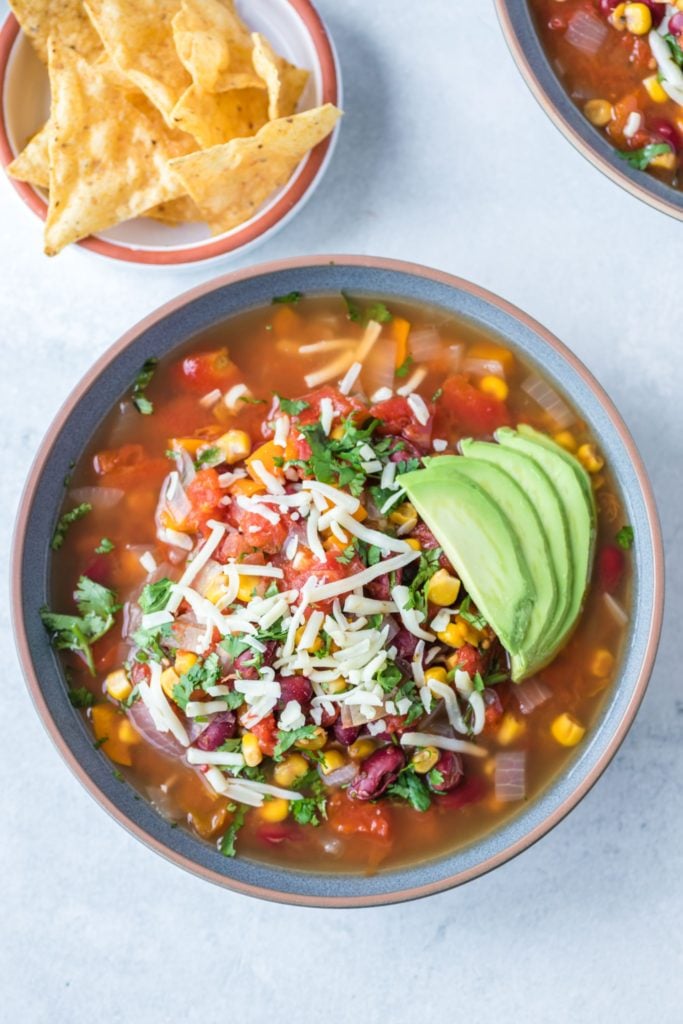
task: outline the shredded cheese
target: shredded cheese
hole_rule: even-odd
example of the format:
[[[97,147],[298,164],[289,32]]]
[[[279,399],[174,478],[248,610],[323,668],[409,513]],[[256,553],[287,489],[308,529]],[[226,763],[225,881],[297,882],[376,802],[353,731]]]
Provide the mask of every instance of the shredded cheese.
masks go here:
[[[468,742],[436,734],[417,732],[406,732],[401,737],[401,745],[419,747],[432,746],[457,753],[467,754],[477,757],[487,757],[487,751],[483,748]]]
[[[340,392],[344,395],[348,395],[355,384],[362,369],[362,363],[357,361],[351,365],[343,378],[339,383],[338,387]]]

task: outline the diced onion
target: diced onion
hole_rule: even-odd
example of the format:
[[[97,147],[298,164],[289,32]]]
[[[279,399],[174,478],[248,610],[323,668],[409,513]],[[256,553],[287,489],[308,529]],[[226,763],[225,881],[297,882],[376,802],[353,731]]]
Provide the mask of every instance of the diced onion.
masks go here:
[[[612,595],[605,593],[603,596],[605,604],[607,607],[610,613],[619,625],[624,626],[628,622],[629,616],[620,604],[616,601]]]
[[[535,677],[531,677],[518,684],[513,688],[513,692],[518,702],[521,712],[526,715],[531,714],[533,710],[547,701],[551,696],[551,690],[540,680]]]
[[[561,429],[565,429],[573,424],[575,417],[571,410],[561,397],[543,380],[539,376],[532,374],[522,383],[521,387],[533,401],[537,403],[555,422]]]
[[[69,498],[78,504],[89,503],[94,509],[103,510],[111,508],[115,506],[120,502],[124,495],[124,491],[118,488],[91,486],[87,486],[73,489],[69,493]]]
[[[507,802],[521,800],[526,797],[526,753],[522,751],[507,751],[497,753],[494,760],[495,766],[494,771],[495,793],[497,799]]]
[[[503,364],[499,360],[474,357],[468,357],[463,360],[462,371],[473,376],[481,377],[491,375],[505,379],[505,372]]]
[[[564,38],[570,45],[584,53],[594,55],[600,50],[608,34],[608,28],[603,21],[593,14],[584,10],[578,10],[570,19]]]
[[[409,336],[409,345],[411,354],[415,362],[425,362],[433,359],[439,356],[442,350],[442,344],[440,334],[434,326],[429,326],[422,329],[412,331]]]

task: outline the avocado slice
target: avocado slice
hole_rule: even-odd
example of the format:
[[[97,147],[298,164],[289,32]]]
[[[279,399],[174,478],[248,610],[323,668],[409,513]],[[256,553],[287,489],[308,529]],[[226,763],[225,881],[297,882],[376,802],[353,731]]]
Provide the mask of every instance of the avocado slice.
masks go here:
[[[554,620],[559,598],[559,587],[548,540],[540,518],[533,504],[513,477],[493,462],[451,455],[429,459],[429,472],[447,477],[450,472],[463,475],[480,486],[507,516],[516,532],[524,559],[536,589],[536,598],[533,607],[523,649],[511,657],[512,678],[519,681],[537,668],[536,655],[543,659],[545,652],[545,643]]]
[[[517,430],[520,435],[554,452],[572,468],[588,500],[592,522],[596,522],[596,514],[594,493],[589,475],[579,461],[572,455],[549,437],[536,430],[527,424],[519,424]]]
[[[562,633],[570,609],[573,579],[573,564],[571,556],[568,523],[562,500],[546,473],[528,456],[493,443],[464,438],[460,443],[461,450],[466,459],[484,460],[494,464],[514,478],[537,511],[549,546],[551,561],[558,587],[557,601],[553,617],[545,632],[539,639],[534,655],[534,670],[540,667],[551,659],[555,649],[555,643]]]
[[[587,494],[585,484],[576,468],[574,459],[553,443],[549,446],[509,428],[501,428],[493,435],[503,448],[523,454],[533,460],[547,475],[562,499],[568,523],[573,572],[568,613],[554,645],[555,651],[564,644],[579,617],[591,572],[595,538],[595,510],[592,495]]]
[[[459,574],[476,605],[511,654],[518,654],[523,648],[536,595],[534,584],[524,559],[518,537],[507,516],[482,488],[463,475],[452,473],[446,477],[428,468],[402,474],[401,484],[420,515],[432,531]]]

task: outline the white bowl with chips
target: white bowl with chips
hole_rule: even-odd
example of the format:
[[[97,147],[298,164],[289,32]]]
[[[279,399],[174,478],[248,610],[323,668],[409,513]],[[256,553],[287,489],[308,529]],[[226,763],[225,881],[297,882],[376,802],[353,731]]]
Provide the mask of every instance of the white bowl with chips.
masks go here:
[[[144,266],[177,268],[217,262],[241,255],[279,230],[301,209],[320,182],[333,154],[340,125],[302,159],[287,183],[271,195],[248,220],[221,234],[211,234],[209,227],[201,222],[169,224],[145,216],[126,221],[76,242],[80,248],[117,261]],[[329,104],[341,107],[341,80],[337,56],[331,37],[310,0],[237,0],[236,9],[250,30],[263,33],[277,52],[294,64],[311,72],[297,108],[299,112]],[[48,118],[50,105],[50,92],[47,70],[12,14],[0,28],[0,160],[6,169]],[[35,215],[45,220],[47,213],[46,191],[8,176],[7,180]]]

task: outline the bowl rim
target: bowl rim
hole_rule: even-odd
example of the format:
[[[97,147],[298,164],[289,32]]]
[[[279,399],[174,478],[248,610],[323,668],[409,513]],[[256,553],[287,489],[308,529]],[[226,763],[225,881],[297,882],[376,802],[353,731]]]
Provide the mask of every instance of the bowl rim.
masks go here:
[[[551,66],[534,23],[528,0],[494,0],[499,23],[509,50],[530,91],[551,121],[582,156],[617,185],[651,207],[678,220],[683,220],[683,192],[661,182],[644,172],[636,171],[619,159],[614,149],[587,120],[571,100],[563,84]]]
[[[187,266],[238,253],[265,239],[269,234],[286,223],[310,196],[319,182],[332,156],[340,128],[339,122],[330,134],[307,154],[275,202],[268,204],[260,213],[232,232],[202,241],[167,247],[152,247],[89,236],[74,243],[83,249],[123,263],[152,266]],[[15,157],[9,138],[5,117],[5,86],[9,62],[15,45],[21,34],[21,27],[14,14],[10,13],[0,28],[0,163],[5,171],[5,177],[26,205],[44,222],[47,214],[47,205],[44,199],[30,184],[11,177],[5,170]],[[340,65],[332,38],[321,16],[310,0],[284,0],[294,9],[312,40],[321,74],[321,104],[331,103],[340,107],[342,98]]]
[[[657,651],[662,624],[664,593],[664,557],[661,532],[653,493],[642,459],[626,426],[608,395],[580,360],[548,330],[517,307],[484,288],[449,273],[405,261],[360,255],[316,255],[275,260],[237,270],[196,286],[157,308],[129,329],[101,355],[72,390],[54,418],[46,435],[50,443],[40,447],[31,467],[19,504],[12,545],[11,600],[15,641],[26,684],[35,707],[50,738],[77,779],[93,797],[129,833],[169,861],[202,878],[229,890],[283,904],[329,908],[369,907],[407,901],[445,891],[484,874],[517,856],[556,826],[587,794],[615,755],[632,724],[645,693]],[[137,340],[149,328],[203,296],[222,289],[277,272],[318,268],[328,265],[401,273],[456,289],[515,320],[544,343],[567,364],[594,395],[629,458],[640,488],[652,553],[652,602],[646,624],[647,637],[631,694],[613,733],[592,767],[559,805],[529,830],[503,848],[471,866],[423,884],[359,896],[334,896],[282,891],[228,877],[189,858],[152,835],[118,806],[86,771],[62,735],[42,691],[32,657],[23,606],[22,570],[27,538],[27,525],[40,479],[50,457],[53,443],[86,393],[112,361]]]

